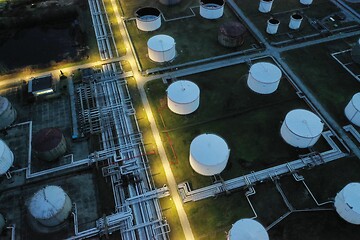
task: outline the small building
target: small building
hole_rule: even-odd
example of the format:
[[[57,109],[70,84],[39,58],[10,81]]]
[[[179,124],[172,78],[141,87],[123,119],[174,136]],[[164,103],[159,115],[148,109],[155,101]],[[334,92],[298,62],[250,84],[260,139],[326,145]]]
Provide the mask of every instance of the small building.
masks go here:
[[[31,94],[36,97],[39,96],[43,95],[50,94],[54,93],[54,85],[53,78],[51,74],[47,74],[49,75],[40,76],[35,78],[31,78],[28,84],[28,93]]]

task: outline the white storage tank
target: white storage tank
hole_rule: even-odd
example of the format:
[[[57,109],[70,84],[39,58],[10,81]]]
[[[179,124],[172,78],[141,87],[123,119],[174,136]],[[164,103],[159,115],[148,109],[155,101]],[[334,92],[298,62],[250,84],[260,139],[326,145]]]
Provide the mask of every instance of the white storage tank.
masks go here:
[[[270,94],[276,91],[280,82],[281,76],[282,78],[282,73],[280,69],[275,65],[271,63],[265,62],[260,62],[252,65],[250,69],[247,81],[247,84],[250,89],[257,93],[264,94]]]
[[[213,134],[202,134],[193,139],[190,146],[190,155],[189,159],[191,167],[198,173],[205,176],[210,176],[221,173],[225,168],[227,164],[229,158],[230,150],[226,142],[222,138],[217,135]]]
[[[359,225],[360,223],[360,183],[357,183],[353,182],[355,183],[350,183],[348,184],[336,195],[334,204],[337,212],[344,220],[350,223]]]
[[[0,139],[0,175],[2,175],[6,173],[10,168],[13,164],[14,160],[14,156],[12,152],[5,142],[4,141]]]
[[[175,40],[171,37],[167,35],[161,35],[163,34],[159,35],[156,35],[150,38],[147,43],[148,49],[148,55],[151,60],[157,62],[165,62],[170,61],[174,58],[176,53],[175,48]]]
[[[17,112],[16,111],[11,104],[7,98],[3,97],[0,96],[0,130],[10,126],[15,120],[17,116]]]
[[[270,18],[267,22],[267,26],[266,31],[268,34],[272,34],[272,35],[277,33],[280,22],[279,20],[274,18]]]
[[[273,0],[260,0],[259,6],[258,10],[263,13],[267,13],[271,11],[272,6],[273,2]]]
[[[200,99],[200,90],[198,86],[194,83],[190,81],[186,80],[180,80],[173,83],[168,87],[167,92],[167,102],[169,109],[173,112],[178,114],[183,115],[189,114],[195,111],[199,107]]]
[[[260,223],[255,220],[251,219],[240,219],[234,224],[233,225],[227,236],[227,240],[269,240],[269,238],[268,234],[266,230]]]
[[[313,0],[300,0],[300,3],[304,5],[308,5],[312,4]]]
[[[301,148],[305,148],[313,146],[317,142],[320,137],[323,130],[323,124],[320,118],[314,113],[307,110],[301,109],[296,109],[287,113],[285,119],[282,124],[280,132],[283,139],[289,144],[295,147]]]
[[[33,135],[32,144],[33,150],[37,157],[38,158],[45,161],[53,161],[57,160],[65,154],[67,149],[66,145],[66,141],[64,136],[60,129],[54,128],[45,128],[40,130]]]
[[[135,12],[135,14],[137,27],[139,30],[146,31],[153,31],[161,27],[161,13],[159,9],[152,7],[144,7],[139,9]]]
[[[345,114],[346,116],[349,120],[351,122],[355,125],[360,127],[360,92],[355,94],[345,108]]]
[[[290,16],[289,28],[295,30],[299,29],[302,21],[303,19],[302,15],[298,14],[299,13],[295,13]]]
[[[68,217],[70,213],[72,208],[72,204],[70,199],[68,195],[64,192],[62,188],[58,186],[46,186],[35,193],[30,200],[28,207],[28,209],[32,217],[38,222],[44,226],[49,227],[53,227],[58,225],[64,222]]]
[[[200,0],[200,14],[203,18],[210,19],[217,19],[223,16],[225,1],[223,0]]]

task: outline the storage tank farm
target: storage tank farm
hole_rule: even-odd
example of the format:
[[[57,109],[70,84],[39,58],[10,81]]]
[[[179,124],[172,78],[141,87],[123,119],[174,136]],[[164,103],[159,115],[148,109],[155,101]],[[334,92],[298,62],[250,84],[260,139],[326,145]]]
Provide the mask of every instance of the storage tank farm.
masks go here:
[[[190,147],[190,156],[189,158],[190,164],[194,171],[202,175],[207,176],[212,176],[221,173],[225,168],[229,159],[230,151],[227,144],[224,139],[217,135],[213,134],[201,134],[192,140]]]
[[[353,95],[353,96],[345,108],[345,114],[349,121],[355,125],[360,127],[360,92]]]
[[[208,19],[217,19],[223,16],[224,10],[225,1],[223,0],[200,0],[200,14],[203,18]]]
[[[40,130],[33,135],[32,144],[33,150],[37,158],[46,161],[54,161],[58,159],[63,156],[66,152],[67,147],[66,146],[66,142],[65,138],[63,134],[59,129],[55,128],[45,128]]]
[[[200,102],[200,90],[198,86],[194,83],[190,81],[186,80],[179,80],[169,85],[167,92],[167,103],[170,110],[176,114],[185,115],[192,113],[198,109]]]
[[[227,240],[269,240],[269,238],[268,234],[266,230],[258,221],[251,219],[240,219],[234,224],[228,233],[227,238]]]
[[[351,56],[353,60],[354,61],[358,64],[360,64],[360,37],[356,42],[351,51]]]
[[[147,43],[148,49],[148,55],[151,60],[155,62],[161,63],[170,61],[174,59],[176,54],[175,45],[175,39],[167,35],[159,34],[161,35],[156,35],[150,38]]]
[[[335,198],[335,202],[334,205],[337,212],[341,218],[350,223],[358,225],[360,224],[360,183],[356,182],[355,182],[347,184],[340,192],[338,192]]]
[[[28,210],[30,214],[30,221],[37,221],[31,225],[36,226],[38,222],[40,227],[47,227],[50,229],[53,227],[59,226],[61,224],[67,219],[71,211],[72,207],[72,203],[68,195],[64,191],[61,187],[52,185],[50,186],[46,186],[36,192],[31,198],[28,203]],[[35,230],[39,230],[38,228]]]
[[[259,6],[258,10],[263,13],[267,13],[271,11],[272,6],[273,2],[273,0],[260,0]]]
[[[152,7],[144,7],[139,9],[135,12],[136,22],[137,28],[142,31],[153,31],[160,28],[161,26],[161,13],[159,9]]]
[[[4,141],[0,139],[0,176],[6,174],[9,170],[13,164],[14,160],[14,156],[12,152],[5,142]]]
[[[286,117],[282,124],[280,131],[281,135],[285,142],[292,146],[300,148],[305,148],[313,146],[317,142],[320,137],[323,130],[324,125],[319,117],[315,114],[310,111],[302,109],[296,109],[287,113]]]
[[[16,119],[17,115],[17,113],[15,109],[7,98],[0,96],[0,130],[10,126]]]
[[[241,46],[244,42],[244,34],[246,33],[246,29],[240,22],[232,21],[231,22],[227,22],[223,24],[219,27],[218,37],[218,41],[222,46],[229,47],[237,47]]]
[[[280,69],[275,65],[271,63],[265,62],[260,62],[252,65],[249,71],[247,82],[248,87],[255,92],[261,94],[270,94],[276,91],[280,82],[281,76],[282,78],[282,73]]]

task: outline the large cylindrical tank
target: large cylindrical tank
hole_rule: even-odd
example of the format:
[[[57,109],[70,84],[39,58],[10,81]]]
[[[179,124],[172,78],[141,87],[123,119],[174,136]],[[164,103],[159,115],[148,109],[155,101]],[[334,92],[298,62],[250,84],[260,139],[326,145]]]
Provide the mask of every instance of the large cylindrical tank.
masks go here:
[[[147,43],[148,49],[148,55],[151,60],[157,62],[165,62],[170,61],[174,58],[176,53],[175,48],[175,40],[171,37],[167,35],[155,35],[149,39]]]
[[[46,186],[35,193],[30,200],[28,205],[28,209],[32,217],[38,222],[44,226],[51,227],[57,226],[65,221],[68,217],[70,213],[72,208],[72,204],[70,199],[68,195],[64,191],[61,187],[57,186]]]
[[[273,0],[260,0],[259,6],[258,10],[263,13],[267,13],[271,11],[272,6],[273,2]]]
[[[344,220],[350,223],[359,225],[360,223],[360,183],[357,183],[353,182],[355,183],[350,183],[348,184],[336,195],[334,204],[337,212]]]
[[[253,64],[250,69],[247,81],[247,84],[250,89],[257,93],[264,94],[270,94],[276,91],[280,82],[281,76],[282,78],[282,73],[280,69],[275,65],[271,63],[263,62],[258,62],[260,63]]]
[[[198,173],[205,176],[210,176],[221,173],[225,168],[227,164],[230,152],[227,143],[222,138],[217,135],[213,134],[202,134],[193,139],[190,146],[190,155],[189,159],[191,167]]]
[[[203,18],[210,19],[217,19],[223,16],[225,1],[223,0],[200,0],[200,14]]]
[[[360,39],[359,37],[358,41],[357,41],[352,49],[351,54],[351,56],[353,60],[354,61],[359,64],[360,64]]]
[[[345,114],[349,121],[356,125],[360,127],[360,92],[355,94],[345,108]]]
[[[15,109],[11,104],[7,98],[3,97],[0,96],[0,130],[10,126],[15,120],[17,116],[17,113]]]
[[[233,21],[231,22],[227,22],[221,25],[219,29],[218,36],[218,40],[220,44],[226,47],[236,47],[241,46],[244,42],[244,35],[246,31],[246,28],[239,22]]]
[[[135,12],[136,22],[138,29],[144,31],[153,31],[161,27],[161,13],[159,9],[152,7],[144,7],[139,9]]]
[[[279,20],[274,18],[270,18],[267,22],[267,26],[266,31],[268,34],[275,34],[277,33],[280,22]]]
[[[59,129],[55,128],[44,128],[39,131],[33,135],[32,142],[33,151],[39,159],[46,161],[52,161],[56,160],[64,155],[66,151],[66,142],[65,138],[63,134]]]
[[[312,4],[313,0],[300,0],[300,3],[304,5],[308,5]]]
[[[173,112],[178,114],[183,115],[189,114],[195,111],[199,107],[200,99],[200,90],[198,86],[194,83],[190,81],[184,80],[180,80],[173,83],[168,87],[167,92],[167,101],[169,109]]]
[[[292,29],[296,30],[299,29],[303,18],[302,15],[298,14],[299,13],[295,13],[290,16],[289,28]]]
[[[321,135],[324,126],[320,118],[315,114],[307,110],[301,109],[296,109],[287,113],[285,119],[282,124],[280,132],[283,139],[289,144],[295,147],[301,148],[305,148],[313,146],[317,142]]]
[[[3,215],[0,213],[0,235],[3,230],[6,224],[6,221]]]
[[[177,4],[181,2],[181,0],[159,0],[159,2],[163,4],[168,6]]]
[[[255,220],[251,219],[240,219],[234,224],[233,225],[227,236],[227,240],[269,240],[269,238],[268,234],[266,230],[260,223]]]
[[[0,175],[2,175],[6,173],[10,168],[13,164],[14,160],[14,156],[12,152],[5,142],[4,141],[0,139]]]

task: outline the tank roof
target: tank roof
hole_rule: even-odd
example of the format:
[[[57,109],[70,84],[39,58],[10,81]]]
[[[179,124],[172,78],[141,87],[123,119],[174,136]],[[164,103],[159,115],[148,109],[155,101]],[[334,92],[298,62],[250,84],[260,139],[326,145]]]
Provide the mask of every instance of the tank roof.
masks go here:
[[[147,44],[149,48],[155,51],[161,52],[166,51],[174,47],[175,43],[175,39],[167,35],[159,34],[161,35],[156,35],[152,37],[148,40]]]
[[[273,83],[278,81],[281,79],[282,73],[280,69],[275,65],[271,63],[265,62],[260,62],[252,65],[250,69],[250,73],[254,79],[255,79],[260,82],[267,84]]]
[[[360,214],[360,183],[349,183],[344,187],[343,192],[344,199],[346,203],[352,210],[353,211]]]
[[[354,94],[351,100],[352,103],[355,108],[359,111],[360,111],[360,92],[355,94]]]
[[[140,9],[136,10],[135,15],[137,17],[141,17],[150,15],[153,16],[160,16],[161,13],[160,10],[154,7],[151,7],[147,6],[149,7],[145,7],[139,8]]]
[[[0,113],[4,112],[8,107],[9,103],[8,99],[4,97],[0,96]]]
[[[232,21],[231,22],[227,22],[221,25],[219,29],[220,33],[225,35],[227,36],[234,37],[238,37],[243,35],[246,31],[247,30],[244,25],[243,26],[240,22]]]
[[[37,152],[42,152],[50,150],[58,146],[58,145],[61,141],[63,137],[63,134],[59,129],[55,128],[45,128],[38,131],[38,132],[33,135],[33,139],[32,143],[34,150],[39,151]]]
[[[292,132],[296,135],[303,137],[305,137],[310,138],[319,136],[323,130],[323,124],[318,116],[312,112],[307,110],[301,109],[296,109],[287,113],[285,120],[286,125],[289,129]]]
[[[269,237],[267,232],[265,228],[258,222],[252,219],[241,219],[236,222],[232,227],[229,233],[229,240],[269,240]]]
[[[170,99],[174,102],[182,104],[184,104],[192,102],[199,98],[200,92],[200,90],[198,86],[194,83],[190,81],[186,80],[180,80],[170,84],[170,85],[167,90],[167,94]]]
[[[225,4],[225,1],[223,0],[201,0],[200,3],[201,5],[206,4],[214,4],[219,5],[221,6]]]

